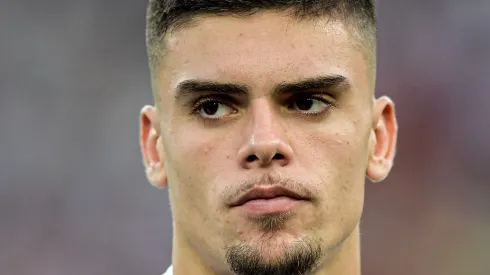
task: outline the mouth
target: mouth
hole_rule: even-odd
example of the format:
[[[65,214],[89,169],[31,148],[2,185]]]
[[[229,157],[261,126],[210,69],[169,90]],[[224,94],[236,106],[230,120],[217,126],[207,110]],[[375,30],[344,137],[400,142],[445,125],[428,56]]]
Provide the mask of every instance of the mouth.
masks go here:
[[[311,198],[304,196],[286,188],[278,186],[269,186],[265,187],[256,187],[245,194],[237,198],[234,202],[230,204],[230,207],[235,208],[242,209],[249,214],[256,216],[257,215],[273,214],[289,212],[296,206],[301,203],[307,202],[311,200]]]

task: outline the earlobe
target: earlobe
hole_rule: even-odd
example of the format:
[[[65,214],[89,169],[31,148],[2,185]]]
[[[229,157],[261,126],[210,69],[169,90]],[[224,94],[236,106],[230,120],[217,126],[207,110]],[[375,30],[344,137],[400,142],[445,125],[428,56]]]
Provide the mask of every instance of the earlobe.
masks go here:
[[[157,109],[153,106],[144,106],[141,111],[140,118],[140,143],[143,160],[143,164],[145,167],[145,173],[150,183],[156,187],[161,188],[165,187],[167,184],[167,177],[163,160],[163,152],[160,128],[159,123],[160,123]]]
[[[375,101],[373,111],[373,126],[371,131],[369,157],[366,172],[366,176],[373,182],[378,182],[384,180],[388,175],[392,168],[395,155],[398,129],[393,101],[387,97],[381,97]]]

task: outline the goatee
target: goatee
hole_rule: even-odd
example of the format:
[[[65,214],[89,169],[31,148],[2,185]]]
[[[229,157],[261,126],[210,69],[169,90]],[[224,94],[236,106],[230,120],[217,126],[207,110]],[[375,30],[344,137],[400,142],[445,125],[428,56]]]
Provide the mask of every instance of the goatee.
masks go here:
[[[263,257],[260,249],[247,244],[235,245],[228,248],[226,254],[227,261],[232,271],[239,275],[304,275],[308,274],[316,268],[318,262],[321,258],[323,253],[320,240],[315,240],[307,238],[303,238],[288,246],[284,245],[284,251],[280,257],[274,259],[266,260]],[[268,240],[262,246],[267,246]]]

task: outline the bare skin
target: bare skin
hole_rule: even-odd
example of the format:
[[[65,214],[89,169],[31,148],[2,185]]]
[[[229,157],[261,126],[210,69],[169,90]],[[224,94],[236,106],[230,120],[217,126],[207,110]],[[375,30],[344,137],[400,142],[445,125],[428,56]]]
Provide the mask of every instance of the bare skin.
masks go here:
[[[174,274],[234,274],[226,258],[228,247],[244,245],[256,250],[264,263],[281,261],[294,244],[311,238],[322,250],[309,274],[360,275],[359,223],[363,210],[365,177],[374,182],[383,180],[391,169],[396,148],[397,126],[393,102],[387,97],[374,98],[374,74],[364,51],[355,46],[354,37],[341,22],[324,18],[312,21],[298,21],[278,12],[263,12],[244,18],[208,16],[197,19],[194,23],[176,31],[167,37],[163,61],[154,76],[154,87],[159,99],[155,106],[144,106],[141,112],[141,146],[148,179],[155,186],[162,188],[168,185],[173,215],[173,258]],[[308,199],[295,202],[284,218],[272,220],[250,208],[231,206],[232,202],[251,188],[262,186],[282,186],[304,195]]]

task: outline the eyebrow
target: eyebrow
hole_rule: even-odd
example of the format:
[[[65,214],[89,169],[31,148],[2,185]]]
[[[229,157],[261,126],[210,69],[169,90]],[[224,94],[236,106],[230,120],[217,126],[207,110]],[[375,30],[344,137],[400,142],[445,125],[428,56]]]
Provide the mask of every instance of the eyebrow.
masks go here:
[[[248,95],[250,92],[250,87],[244,84],[224,83],[215,81],[194,79],[190,79],[182,82],[177,85],[175,97],[178,100],[184,97],[192,95],[213,92],[238,95]],[[346,77],[339,75],[328,75],[326,76],[322,76],[304,79],[296,82],[286,83],[281,83],[273,87],[273,93],[275,94],[292,93],[323,89],[328,90],[332,90],[340,88],[343,90],[347,90],[351,86]]]
[[[290,83],[282,83],[275,86],[273,90],[275,94],[291,93],[296,92],[302,92],[312,90],[332,90],[340,88],[347,90],[351,86],[346,77],[339,75],[329,75],[323,76],[309,78],[296,82]]]
[[[177,100],[183,97],[189,96],[195,94],[200,94],[210,92],[216,92],[230,94],[241,95],[245,95],[249,92],[250,88],[246,85],[237,84],[229,83],[222,83],[213,81],[193,79],[189,79],[191,80],[186,80],[178,84],[177,87],[175,97]]]

